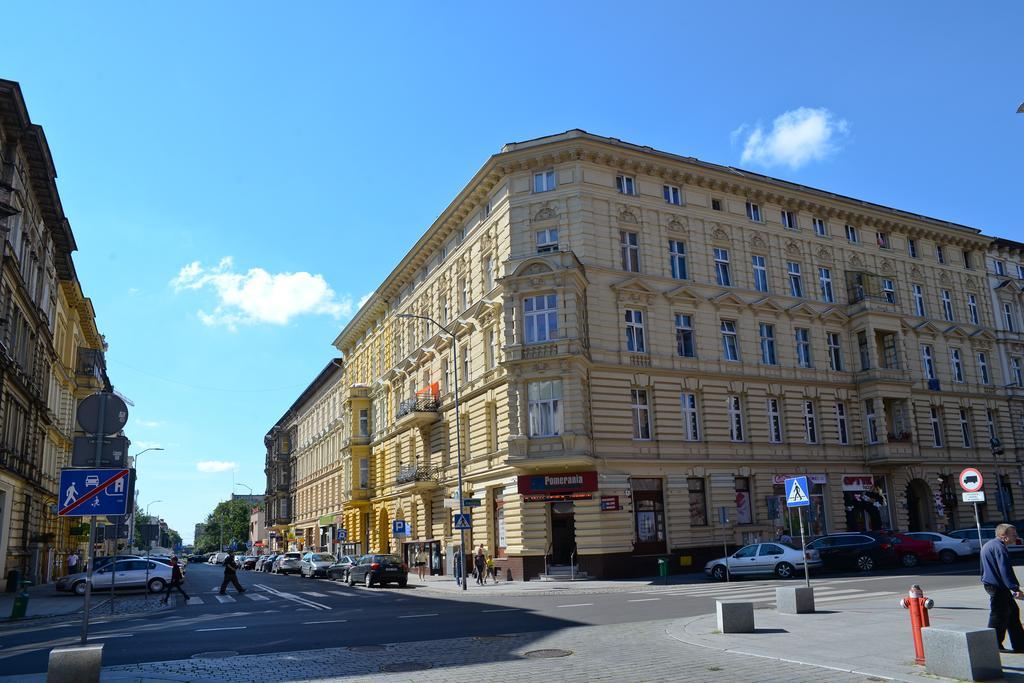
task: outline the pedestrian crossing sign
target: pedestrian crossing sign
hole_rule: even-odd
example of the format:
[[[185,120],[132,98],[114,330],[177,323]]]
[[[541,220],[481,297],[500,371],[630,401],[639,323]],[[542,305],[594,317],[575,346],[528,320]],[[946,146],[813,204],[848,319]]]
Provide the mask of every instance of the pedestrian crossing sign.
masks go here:
[[[470,514],[455,514],[453,527],[457,530],[471,530],[471,519]]]
[[[806,475],[785,479],[785,483],[786,501],[787,507],[795,507],[810,506],[810,501],[808,491],[808,483]]]

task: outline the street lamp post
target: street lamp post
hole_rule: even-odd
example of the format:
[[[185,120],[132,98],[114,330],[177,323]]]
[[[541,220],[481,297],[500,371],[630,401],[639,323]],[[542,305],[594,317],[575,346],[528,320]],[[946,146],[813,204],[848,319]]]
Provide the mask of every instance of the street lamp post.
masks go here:
[[[162,451],[165,449],[161,447],[149,447],[135,454],[133,464],[135,467],[137,481],[138,467],[138,458],[143,454],[150,451]],[[135,536],[135,518],[134,520],[135,510],[134,505],[135,501],[133,501],[132,522],[131,527],[129,530],[129,548],[134,548]],[[137,496],[137,491],[135,493]]]
[[[149,588],[150,548],[149,543],[147,543],[146,554],[146,574],[145,589],[147,596],[149,592]],[[150,520],[149,509],[153,504],[164,502],[161,500],[154,501],[151,501],[146,507],[146,512],[147,524]],[[158,525],[158,531],[159,529],[159,523]]]
[[[440,330],[451,338],[452,344],[452,353],[454,404],[453,408],[455,412],[457,449],[457,471],[459,510],[460,518],[464,518],[464,504],[461,428],[459,408],[459,391],[457,345],[457,337],[452,331],[429,316],[410,314],[396,314],[398,318],[418,319],[427,321],[437,326]],[[460,544],[461,582],[463,591],[468,590],[465,540],[465,529],[460,529]]]

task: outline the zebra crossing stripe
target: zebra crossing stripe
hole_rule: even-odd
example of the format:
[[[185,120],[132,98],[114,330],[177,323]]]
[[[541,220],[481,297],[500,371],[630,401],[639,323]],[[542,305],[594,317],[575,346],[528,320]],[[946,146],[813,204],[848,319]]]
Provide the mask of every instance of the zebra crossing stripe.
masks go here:
[[[356,595],[353,593],[346,592],[340,591],[327,591],[332,595],[343,597],[353,597]]]
[[[200,605],[205,604],[203,598],[196,596],[190,598],[187,602],[188,605]]]
[[[248,592],[246,592],[245,595],[247,598],[253,601],[269,601],[269,598],[266,596],[258,594],[251,594]]]
[[[301,591],[302,594],[307,595],[313,597],[327,597],[327,595],[323,593],[310,591]]]
[[[218,594],[214,596],[217,600],[219,602],[223,604],[226,603],[232,603],[236,602],[235,598],[229,595],[220,595]]]
[[[868,592],[852,595],[848,595],[820,598],[822,599],[815,598],[815,603],[822,602],[828,602],[847,599],[852,599],[869,598],[887,596],[891,596],[895,597],[896,594],[890,591],[882,591],[878,592]]]

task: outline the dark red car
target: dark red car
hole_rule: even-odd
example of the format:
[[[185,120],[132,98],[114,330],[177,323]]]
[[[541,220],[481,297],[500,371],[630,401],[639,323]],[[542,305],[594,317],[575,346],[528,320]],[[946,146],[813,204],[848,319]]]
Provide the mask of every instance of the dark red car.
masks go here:
[[[875,538],[882,542],[889,542],[895,550],[900,563],[905,567],[913,567],[922,562],[939,561],[939,556],[932,541],[921,540],[913,538],[901,533],[891,532],[863,532],[867,535]]]

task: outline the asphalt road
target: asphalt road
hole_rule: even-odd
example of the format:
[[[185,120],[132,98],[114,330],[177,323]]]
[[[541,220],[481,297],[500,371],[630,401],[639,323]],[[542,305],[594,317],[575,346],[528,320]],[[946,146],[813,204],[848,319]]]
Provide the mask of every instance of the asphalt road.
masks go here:
[[[222,652],[252,654],[476,636],[539,632],[582,626],[670,619],[713,612],[716,598],[751,600],[764,607],[774,602],[774,587],[800,582],[775,580],[742,580],[718,584],[694,575],[667,585],[639,583],[613,592],[589,593],[581,583],[561,592],[555,583],[543,594],[501,595],[470,591],[449,595],[417,588],[413,577],[406,589],[349,587],[336,582],[250,572],[238,572],[246,593],[217,596],[223,570],[213,565],[193,565],[188,568],[186,590],[198,599],[185,606],[179,595],[177,607],[136,616],[105,620],[90,629],[90,642],[104,642],[104,666],[188,658],[201,653]],[[927,591],[977,584],[977,560],[947,566],[933,565],[916,570],[894,570],[885,574],[812,575],[818,609],[838,608],[844,600],[905,594],[911,583],[920,583]],[[0,671],[9,674],[45,672],[49,648],[79,643],[80,620],[70,618],[53,624],[0,629]]]

